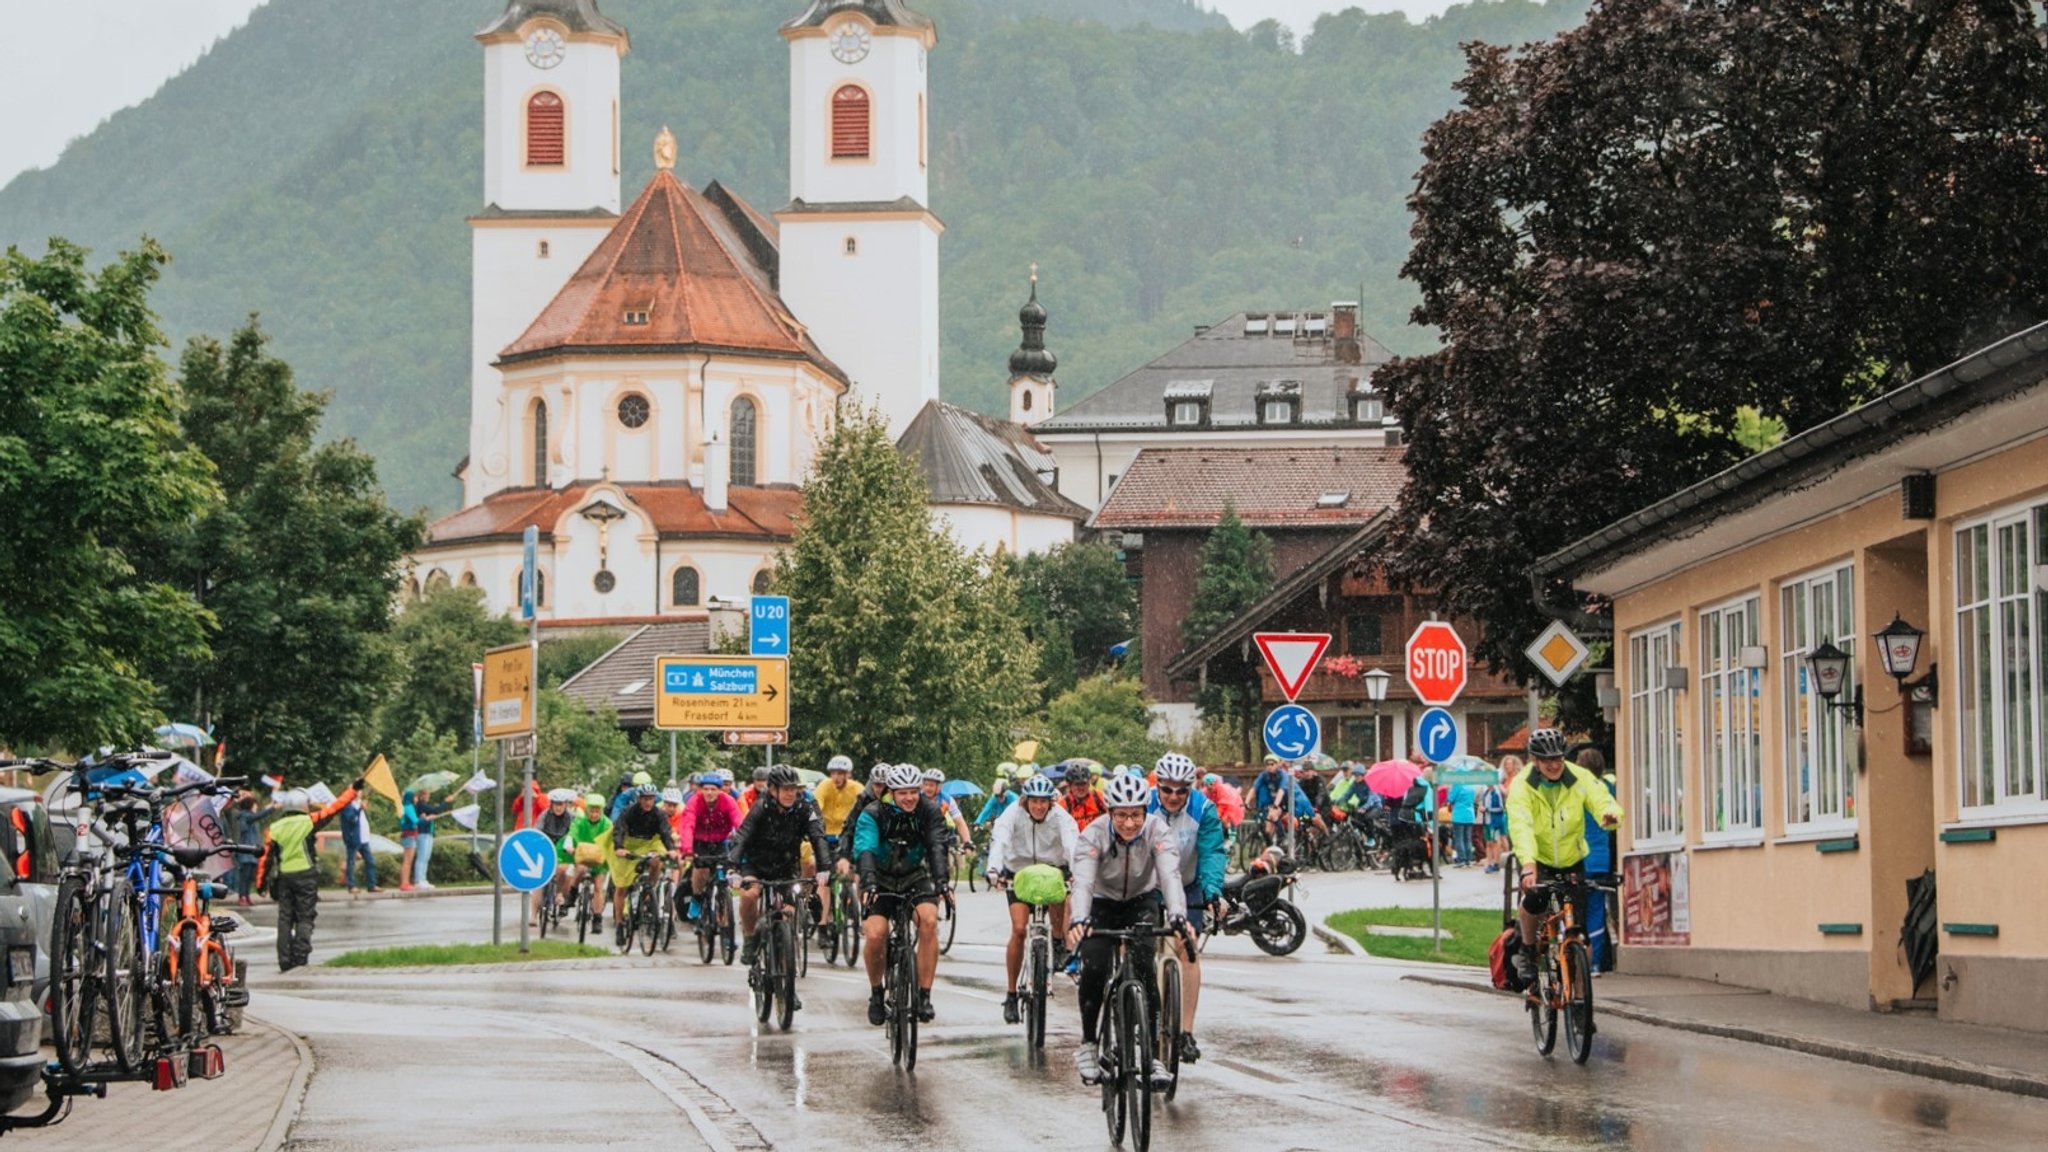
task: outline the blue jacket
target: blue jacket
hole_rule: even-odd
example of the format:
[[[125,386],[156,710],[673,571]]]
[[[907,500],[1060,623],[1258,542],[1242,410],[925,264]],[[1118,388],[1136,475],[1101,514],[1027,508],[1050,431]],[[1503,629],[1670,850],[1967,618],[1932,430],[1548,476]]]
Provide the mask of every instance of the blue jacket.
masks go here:
[[[977,827],[990,823],[1001,816],[1015,801],[1017,797],[1016,793],[1006,788],[1000,795],[991,796],[982,806],[973,823]]]
[[[1227,852],[1224,827],[1217,807],[1198,790],[1191,793],[1188,805],[1179,818],[1169,818],[1154,795],[1148,810],[1158,815],[1175,835],[1179,850],[1182,887],[1199,887],[1203,902],[1213,901],[1221,895],[1227,869]]]
[[[1256,818],[1263,819],[1265,813],[1277,803],[1281,789],[1289,789],[1293,795],[1293,810],[1296,817],[1307,818],[1314,816],[1314,809],[1307,796],[1284,772],[1274,773],[1261,772],[1254,780],[1253,806]]]

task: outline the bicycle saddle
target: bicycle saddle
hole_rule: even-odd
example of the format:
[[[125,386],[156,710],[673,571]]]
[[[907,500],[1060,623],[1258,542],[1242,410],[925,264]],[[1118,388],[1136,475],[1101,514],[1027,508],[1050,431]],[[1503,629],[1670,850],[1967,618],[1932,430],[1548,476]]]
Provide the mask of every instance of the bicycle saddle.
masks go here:
[[[172,857],[181,865],[187,868],[195,868],[202,864],[211,856],[218,852],[218,848],[204,847],[177,847],[170,849]]]

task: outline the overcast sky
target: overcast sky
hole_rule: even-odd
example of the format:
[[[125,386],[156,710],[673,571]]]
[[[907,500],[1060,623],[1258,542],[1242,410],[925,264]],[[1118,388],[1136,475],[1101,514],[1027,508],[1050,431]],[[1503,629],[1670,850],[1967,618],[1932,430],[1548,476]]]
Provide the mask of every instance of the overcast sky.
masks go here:
[[[70,140],[89,133],[112,113],[146,99],[166,80],[197,60],[213,42],[244,22],[259,0],[0,0],[0,14],[8,20],[9,41],[17,46],[0,72],[0,106],[34,110],[33,114],[0,118],[0,186],[24,169],[50,166]],[[1241,28],[1271,16],[1302,32],[1310,28],[1317,13],[1356,6],[1371,11],[1407,11],[1414,19],[1441,12],[1453,0],[1204,0]]]

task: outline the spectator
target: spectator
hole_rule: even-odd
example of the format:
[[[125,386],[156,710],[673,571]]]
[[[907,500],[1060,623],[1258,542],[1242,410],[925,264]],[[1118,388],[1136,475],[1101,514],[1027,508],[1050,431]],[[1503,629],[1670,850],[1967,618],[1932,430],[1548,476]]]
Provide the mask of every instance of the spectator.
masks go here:
[[[1452,812],[1454,863],[1456,867],[1469,867],[1476,861],[1480,786],[1469,784],[1457,784],[1449,788],[1449,805]]]
[[[417,853],[420,819],[417,809],[414,794],[409,790],[402,794],[400,804],[399,838],[402,851],[402,858],[399,891],[406,892],[415,889],[412,880]]]
[[[454,807],[452,801],[438,801],[428,797],[415,803],[417,819],[417,834],[416,857],[411,875],[414,888],[430,890],[436,887],[428,881],[429,865],[433,852],[435,836],[434,820],[452,811]]]
[[[277,954],[281,973],[310,962],[313,928],[317,913],[319,874],[314,862],[313,845],[319,828],[357,799],[364,781],[358,779],[345,793],[315,813],[307,813],[304,792],[293,794],[287,805],[293,810],[277,819],[266,834],[266,848],[258,874],[259,885],[268,877],[269,891],[278,905]]]
[[[344,854],[342,870],[346,889],[352,895],[356,889],[356,866],[359,859],[365,891],[379,892],[373,856],[368,840],[369,829],[363,802],[360,798],[342,809],[339,815],[339,827]]]
[[[229,838],[235,844],[251,847],[260,846],[263,842],[263,826],[266,813],[258,808],[258,800],[254,792],[243,789],[225,814]],[[231,886],[237,895],[237,905],[243,907],[251,906],[258,863],[254,858],[237,857],[232,873]]]

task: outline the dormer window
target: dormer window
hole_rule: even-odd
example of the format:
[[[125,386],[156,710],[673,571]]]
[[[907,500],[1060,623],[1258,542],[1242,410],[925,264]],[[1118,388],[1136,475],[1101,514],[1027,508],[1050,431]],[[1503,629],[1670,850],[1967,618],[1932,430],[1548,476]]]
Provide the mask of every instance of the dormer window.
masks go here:
[[[1301,407],[1301,382],[1293,380],[1261,382],[1256,393],[1258,423],[1264,426],[1292,425],[1299,423]]]
[[[1384,403],[1377,395],[1359,393],[1351,395],[1352,419],[1361,424],[1377,424],[1384,418]]]
[[[1175,427],[1200,427],[1209,424],[1213,380],[1184,380],[1170,382],[1164,392],[1168,425]]]
[[[623,315],[623,323],[627,326],[646,326],[650,324],[650,312],[645,309],[627,309]]]

